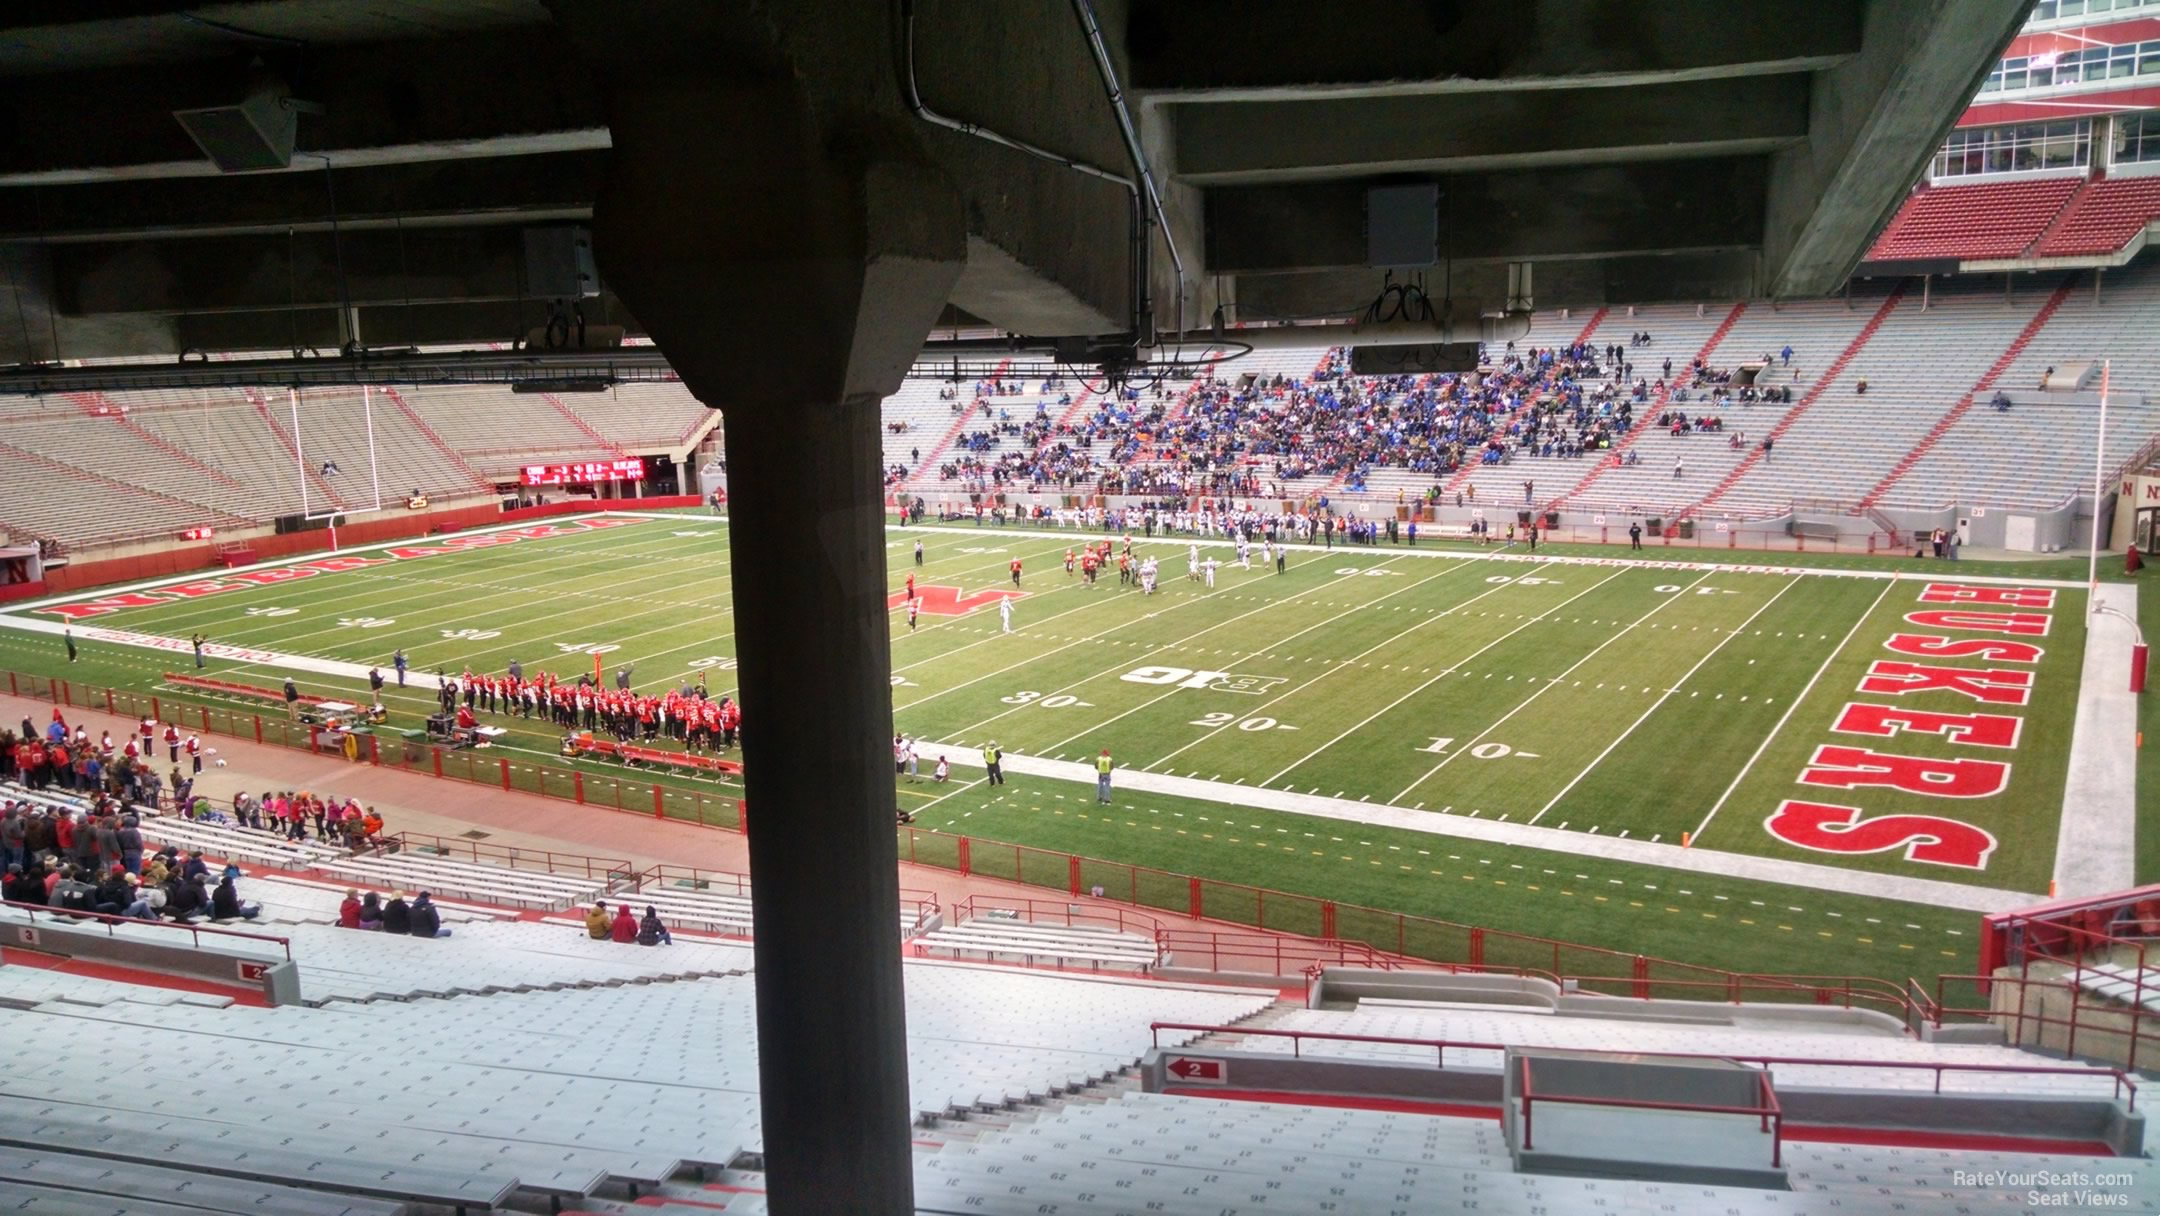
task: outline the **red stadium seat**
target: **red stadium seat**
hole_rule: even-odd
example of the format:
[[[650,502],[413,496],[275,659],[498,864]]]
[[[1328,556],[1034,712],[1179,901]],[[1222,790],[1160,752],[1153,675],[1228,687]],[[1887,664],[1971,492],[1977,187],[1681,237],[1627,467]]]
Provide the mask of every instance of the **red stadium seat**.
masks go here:
[[[1911,195],[1866,257],[1870,261],[2011,258],[2041,237],[2083,183],[2082,178],[2068,177],[2039,180],[1928,188]]]

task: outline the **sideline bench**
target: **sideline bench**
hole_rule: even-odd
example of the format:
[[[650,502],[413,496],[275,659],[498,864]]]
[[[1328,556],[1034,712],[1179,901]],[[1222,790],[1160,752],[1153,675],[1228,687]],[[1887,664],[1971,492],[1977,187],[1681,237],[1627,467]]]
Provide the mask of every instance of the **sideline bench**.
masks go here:
[[[205,677],[168,672],[163,675],[164,682],[184,689],[236,697],[280,705],[284,704],[283,689],[273,689]],[[301,694],[298,700],[300,704],[313,706],[329,702],[334,698],[310,694]]]
[[[588,733],[581,733],[566,740],[564,753],[573,757],[592,756],[613,759],[628,765],[646,765],[722,775],[740,775],[744,769],[741,762],[712,756],[694,755],[595,737]]]

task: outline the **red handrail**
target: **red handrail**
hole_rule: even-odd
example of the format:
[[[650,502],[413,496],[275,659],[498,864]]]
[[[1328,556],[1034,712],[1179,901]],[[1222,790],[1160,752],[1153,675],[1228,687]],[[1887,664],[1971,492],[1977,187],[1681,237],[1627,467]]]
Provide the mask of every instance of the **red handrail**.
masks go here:
[[[535,849],[450,839],[423,833],[400,832],[389,837],[401,848],[427,848],[455,860],[462,851],[476,864],[490,864],[513,870],[528,868],[520,865],[521,861],[538,861],[547,874],[574,873],[586,878],[605,880],[613,887],[634,879],[638,872],[632,862]],[[487,857],[495,860],[483,861],[483,850]]]
[[[1017,911],[1030,923],[1057,921],[1069,927],[1078,922],[1097,922],[1115,925],[1119,931],[1136,933],[1159,939],[1166,927],[1156,918],[1126,911],[1118,907],[1106,907],[1069,901],[1040,900],[1029,897],[974,895],[953,906],[956,917],[965,920],[992,909]]]
[[[51,906],[14,901],[0,901],[0,907],[19,909],[25,912],[30,923],[35,924],[39,913],[54,921],[72,921],[91,920],[105,923],[109,936],[116,936],[115,926],[148,926],[191,933],[196,948],[202,948],[201,934],[274,943],[281,948],[288,963],[292,957],[289,939],[280,936],[161,920],[147,920],[103,913],[58,909]]]
[[[1674,1110],[1720,1114],[1751,1115],[1760,1117],[1762,1133],[1772,1134],[1773,1152],[1772,1168],[1780,1168],[1782,1155],[1782,1112],[1766,1072],[1757,1076],[1757,1087],[1763,1098],[1761,1105],[1744,1107],[1715,1104],[1600,1097],[1584,1095],[1548,1095],[1543,1101],[1567,1104],[1639,1109]],[[1523,1108],[1524,1151],[1534,1150],[1532,1115],[1535,1098],[1532,1089],[1531,1056],[1522,1056],[1520,1060],[1522,1073],[1520,1090]]]
[[[2139,1082],[2133,1075],[2120,1068],[1987,1064],[1778,1056],[1713,1052],[1628,1051],[1629,1055],[1648,1058],[1707,1059],[1766,1065],[1846,1067],[1923,1070],[1935,1072],[1934,1092],[1939,1094],[1944,1072],[2034,1075],[2062,1075],[2112,1079],[2117,1098],[2128,1088],[2130,1110],[2134,1111]],[[1299,1058],[1302,1040],[1354,1042],[1434,1048],[1437,1066],[1443,1068],[1446,1048],[1505,1052],[1511,1045],[1489,1042],[1360,1035],[1335,1032],[1265,1029],[1177,1022],[1150,1022],[1151,1039],[1158,1049],[1160,1031],[1169,1030],[1247,1037],[1287,1038],[1293,1040],[1293,1056]]]

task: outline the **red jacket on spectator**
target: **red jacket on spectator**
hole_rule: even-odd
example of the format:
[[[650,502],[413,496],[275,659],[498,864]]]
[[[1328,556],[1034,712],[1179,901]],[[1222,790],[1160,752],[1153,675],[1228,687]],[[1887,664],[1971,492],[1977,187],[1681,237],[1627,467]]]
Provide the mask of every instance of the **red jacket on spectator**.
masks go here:
[[[614,942],[634,944],[638,933],[638,923],[631,913],[628,904],[619,905],[618,913],[611,925],[611,937]]]

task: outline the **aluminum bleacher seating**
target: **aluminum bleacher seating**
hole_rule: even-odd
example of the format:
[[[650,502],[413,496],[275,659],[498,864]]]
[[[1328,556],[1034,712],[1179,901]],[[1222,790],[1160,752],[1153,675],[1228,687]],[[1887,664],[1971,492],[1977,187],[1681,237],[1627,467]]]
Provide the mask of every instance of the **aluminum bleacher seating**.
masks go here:
[[[636,908],[652,906],[669,926],[740,937],[753,937],[751,901],[746,889],[726,889],[710,884],[700,885],[690,880],[653,878],[641,885],[633,895],[624,897]],[[912,937],[926,926],[924,912],[904,894],[898,918],[902,938]]]
[[[319,873],[374,886],[442,893],[478,902],[545,911],[559,911],[605,897],[610,885],[606,875],[558,874],[498,866],[412,851],[348,855],[317,861],[312,867]]]
[[[679,448],[688,442],[698,428],[714,418],[716,411],[710,410],[678,382],[621,384],[605,393],[571,393],[558,398],[567,409],[618,447],[629,449]]]
[[[1983,259],[2015,257],[2042,235],[2083,183],[2083,177],[2071,176],[2035,180],[1932,187],[1911,194],[1866,256],[1873,261],[1946,258]]]
[[[1784,510],[1796,496],[1856,501],[1915,448],[1960,396],[1970,390],[2034,316],[2046,296],[2028,291],[2006,303],[2000,290],[1946,285],[1935,288],[1925,311],[1909,290],[1872,336],[1778,442],[1772,460],[1758,464],[1724,493],[1717,506],[1736,515],[1764,515]],[[1922,482],[1899,485],[1898,505],[1943,505],[1953,499]],[[1865,317],[1881,304],[1879,298],[1854,309]],[[1856,391],[1863,378],[1869,384],[1865,395]]]
[[[1484,1119],[1135,1093],[1101,1103],[1071,1104],[1044,1116],[918,1155],[917,1194],[920,1211],[1091,1212],[1352,1211],[1423,1216],[1428,1213],[1530,1214],[1588,1211],[1814,1216],[1855,1211],[1895,1211],[1917,1216],[2026,1211],[2026,1192],[1976,1187],[1969,1176],[2001,1168],[2120,1175],[2131,1181],[2106,1191],[2142,1211],[2160,1196],[2160,1177],[2146,1160],[1787,1142],[1792,1190],[1776,1191],[1664,1181],[1566,1177],[1514,1172],[1501,1126]]]
[[[0,1090],[14,1115],[0,1132],[0,1164],[34,1151],[42,1166],[8,1171],[16,1202],[42,1190],[106,1196],[98,1208],[21,1207],[26,1211],[128,1211],[134,1203],[226,1211],[251,1201],[272,1212],[381,1211],[381,1206],[278,1206],[279,1187],[303,1185],[314,1194],[488,1209],[517,1194],[576,1205],[608,1186],[660,1186],[687,1166],[722,1168],[763,1147],[758,1127],[754,980],[737,975],[629,988],[602,986],[311,1008],[42,1004],[28,1010],[0,1005]],[[926,1118],[1003,1107],[1063,1093],[1130,1067],[1148,1047],[1150,1020],[1235,1021],[1269,1004],[1274,993],[1060,977],[930,962],[906,965],[914,1103]],[[410,968],[413,953],[455,948],[468,926],[454,938],[428,942],[333,930],[359,954],[380,953],[375,969]],[[642,951],[593,941],[592,950],[637,959],[680,957],[685,944]],[[474,931],[568,933],[556,925],[470,925]],[[202,1195],[190,1206],[174,1170],[202,1177]],[[140,1084],[142,1060],[154,1060],[161,1084]],[[507,957],[529,966],[536,951],[515,948]],[[669,1206],[650,1198],[635,1210]]]
[[[1270,1025],[1270,1030],[1323,1032],[1409,1040],[1433,1040],[1596,1051],[1712,1053],[1744,1060],[1752,1056],[1854,1061],[1849,1065],[1775,1065],[1771,1070],[1779,1087],[1880,1090],[1931,1090],[1938,1082],[1931,1068],[1869,1067],[1870,1062],[2031,1066],[2055,1063],[2007,1046],[1924,1042],[1901,1037],[1837,1033],[1791,1025],[1668,1023],[1615,1016],[1598,1018],[1511,1013],[1492,1008],[1411,1007],[1397,1004],[1353,1011],[1295,1010]],[[1941,1093],[2113,1096],[2114,1087],[2106,1076],[1948,1071],[1940,1078]],[[1294,1049],[1303,1056],[1354,1059],[1432,1059],[1432,1048],[1406,1044],[1304,1040]],[[1448,1052],[1448,1068],[1499,1069],[1503,1052],[1459,1047]],[[1238,1051],[1290,1054],[1292,1040],[1255,1037],[1240,1041]]]
[[[917,953],[947,952],[953,957],[978,957],[986,961],[1047,962],[1064,966],[1147,972],[1160,963],[1162,951],[1153,938],[1097,926],[1042,923],[984,915],[926,933],[912,942]]]

